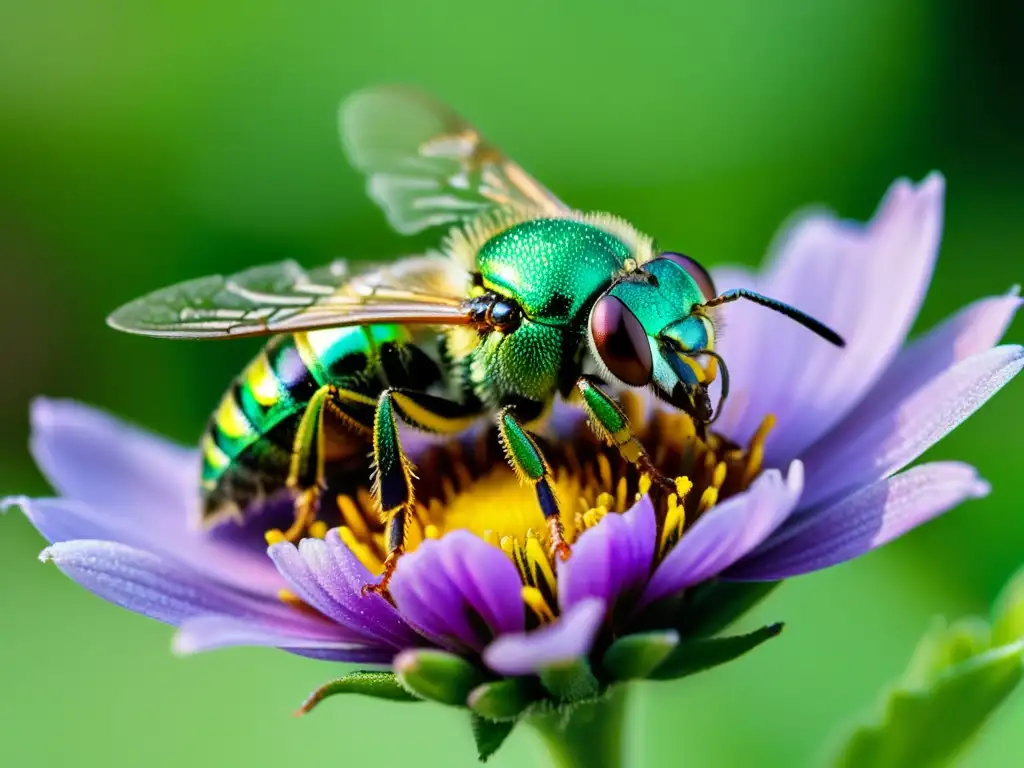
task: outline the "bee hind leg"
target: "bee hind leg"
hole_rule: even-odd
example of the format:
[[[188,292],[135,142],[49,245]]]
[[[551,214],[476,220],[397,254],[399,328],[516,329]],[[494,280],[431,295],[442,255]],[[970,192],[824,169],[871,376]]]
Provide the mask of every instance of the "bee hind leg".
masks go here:
[[[331,385],[324,385],[313,394],[300,420],[294,440],[287,485],[294,493],[294,520],[286,531],[272,530],[266,533],[268,543],[283,541],[299,541],[317,522],[321,496],[325,488],[326,435],[325,424],[329,419],[368,437],[371,431],[370,424],[375,403],[372,398]]]

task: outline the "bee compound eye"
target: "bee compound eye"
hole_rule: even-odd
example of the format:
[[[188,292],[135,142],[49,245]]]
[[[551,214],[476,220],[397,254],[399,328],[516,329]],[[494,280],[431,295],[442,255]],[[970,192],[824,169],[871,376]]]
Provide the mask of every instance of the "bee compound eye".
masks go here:
[[[605,295],[596,302],[590,317],[590,330],[597,353],[612,374],[624,383],[633,386],[645,386],[650,382],[653,372],[653,358],[647,335],[640,321],[624,302],[615,296]]]
[[[673,252],[663,252],[658,257],[672,261],[684,269],[696,283],[707,301],[718,295],[713,280],[705,267],[696,260],[681,253]]]

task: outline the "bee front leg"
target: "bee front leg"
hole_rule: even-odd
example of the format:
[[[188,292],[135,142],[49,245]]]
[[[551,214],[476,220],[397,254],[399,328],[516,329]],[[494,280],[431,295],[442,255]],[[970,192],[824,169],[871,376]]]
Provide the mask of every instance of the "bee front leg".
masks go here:
[[[379,583],[366,585],[363,590],[364,594],[370,593],[385,594],[405,545],[405,527],[407,518],[413,514],[414,498],[414,467],[402,449],[398,428],[398,418],[428,433],[455,434],[464,430],[480,417],[479,409],[452,400],[408,389],[393,388],[384,391],[378,399],[373,422],[373,449],[375,472],[374,492],[379,504],[382,519],[387,523],[388,554],[384,564],[384,573]]]
[[[564,560],[569,558],[571,551],[564,539],[564,532],[559,509],[551,484],[552,476],[551,469],[533,437],[515,416],[512,407],[506,407],[499,412],[497,420],[502,443],[508,460],[521,481],[531,484],[534,488],[547,525],[552,551]]]
[[[326,384],[316,391],[308,402],[299,423],[294,440],[289,473],[286,485],[295,494],[293,523],[286,531],[272,530],[266,533],[268,543],[283,541],[299,541],[317,519],[320,499],[325,486],[325,421],[330,417],[352,430],[368,437],[370,433],[369,422],[375,403],[373,398]]]
[[[579,378],[576,385],[582,397],[583,406],[588,416],[589,424],[596,434],[610,445],[615,447],[626,461],[634,465],[642,472],[648,475],[652,481],[662,485],[672,492],[677,491],[675,482],[658,471],[640,442],[633,434],[625,414],[619,405],[590,379],[586,376]]]

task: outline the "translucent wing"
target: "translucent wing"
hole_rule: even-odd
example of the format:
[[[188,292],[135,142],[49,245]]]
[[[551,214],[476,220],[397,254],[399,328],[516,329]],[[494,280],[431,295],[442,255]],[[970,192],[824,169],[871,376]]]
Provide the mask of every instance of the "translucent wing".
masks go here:
[[[367,194],[383,208],[391,225],[401,233],[412,234],[433,226],[456,224],[497,206],[527,206],[552,215],[567,210],[566,206],[451,109],[414,90],[392,85],[358,92],[341,105],[340,118],[343,143],[351,162],[367,176]]]
[[[230,276],[208,276],[161,289],[121,307],[108,318],[108,324],[119,330],[149,336],[190,339],[247,337],[342,326],[389,322],[434,325],[468,324],[469,317],[462,304],[469,288],[469,276],[448,258],[440,256],[412,257],[368,272],[353,274],[344,260],[308,272],[291,260],[258,267]]]

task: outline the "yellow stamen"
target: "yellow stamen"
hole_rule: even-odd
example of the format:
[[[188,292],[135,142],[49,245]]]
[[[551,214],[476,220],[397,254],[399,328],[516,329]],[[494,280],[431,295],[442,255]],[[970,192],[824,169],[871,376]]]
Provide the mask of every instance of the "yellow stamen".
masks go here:
[[[616,447],[608,445],[581,425],[576,431],[545,442],[545,452],[552,471],[552,491],[563,503],[561,518],[546,520],[541,513],[533,486],[520,483],[504,462],[499,448],[488,440],[438,446],[416,457],[423,479],[416,484],[418,500],[406,520],[404,552],[413,552],[424,540],[440,538],[454,529],[467,530],[502,550],[514,564],[523,584],[522,596],[532,627],[558,616],[557,556],[552,553],[556,532],[570,549],[582,533],[598,524],[606,515],[625,513],[634,502],[649,493],[654,505],[659,534],[655,557],[658,562],[686,535],[689,528],[720,501],[744,490],[760,471],[764,458],[764,443],[775,419],[766,418],[745,449],[714,433],[698,438],[692,419],[682,413],[646,412],[634,403],[625,406],[639,445],[646,449],[651,471],[674,479],[675,493],[668,493],[647,474],[623,459]],[[386,521],[380,520],[377,504],[367,485],[335,499],[334,510],[324,510],[341,518],[338,536],[372,574],[382,574],[387,553]],[[328,526],[322,520],[309,521],[306,535],[323,537]],[[268,544],[289,540],[287,532],[267,531]],[[302,602],[294,597],[283,600],[290,605]]]
[[[536,615],[542,623],[554,622],[555,615],[551,607],[541,592],[537,588],[529,586],[524,586],[521,591],[521,595],[524,602]]]
[[[531,578],[531,583],[539,586],[543,584],[547,586],[549,592],[553,594],[557,592],[555,573],[552,568],[546,548],[540,541],[536,535],[527,537],[525,549],[525,559]]]

